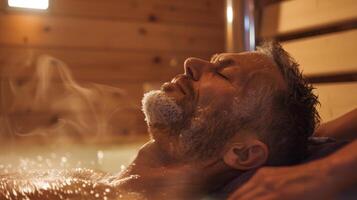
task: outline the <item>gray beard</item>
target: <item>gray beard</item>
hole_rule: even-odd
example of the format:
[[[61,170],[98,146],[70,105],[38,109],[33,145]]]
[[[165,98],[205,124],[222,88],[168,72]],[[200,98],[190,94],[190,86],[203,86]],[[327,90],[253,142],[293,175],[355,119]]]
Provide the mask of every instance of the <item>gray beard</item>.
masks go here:
[[[142,102],[142,110],[145,116],[145,120],[149,126],[154,125],[160,125],[169,126],[173,124],[177,123],[183,120],[183,109],[177,104],[173,98],[168,96],[167,94],[159,90],[156,90],[145,93]]]
[[[172,141],[171,145],[173,154],[171,155],[182,161],[187,161],[202,160],[211,158],[219,154],[226,143],[233,135],[234,131],[233,127],[236,122],[232,123],[229,117],[229,112],[214,112],[208,108],[198,108],[193,116],[191,116],[184,120],[184,110],[171,98],[161,91],[157,90],[155,91],[151,91],[145,94],[142,100],[142,109],[145,115],[145,119],[148,125],[151,126],[159,125],[166,127],[166,137],[173,136],[178,137],[175,139],[171,138],[168,142]]]
[[[205,160],[216,157],[220,154],[228,140],[234,135],[235,131],[235,124],[231,122],[227,116],[227,114],[223,112],[219,113],[212,113],[208,110],[202,110],[202,112],[198,112],[190,121],[190,126],[181,130],[179,137],[180,148],[186,159],[186,161]]]

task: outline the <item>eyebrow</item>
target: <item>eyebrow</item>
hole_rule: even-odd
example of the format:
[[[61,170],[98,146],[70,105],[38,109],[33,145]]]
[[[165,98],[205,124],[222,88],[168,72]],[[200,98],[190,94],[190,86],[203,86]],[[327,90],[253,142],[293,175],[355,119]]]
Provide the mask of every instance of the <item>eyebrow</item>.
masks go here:
[[[212,55],[210,58],[210,62],[211,62],[221,54],[215,53],[217,54]]]
[[[231,65],[234,65],[236,63],[233,59],[229,58],[224,59],[220,60],[219,60],[215,63],[214,64],[219,68],[223,68],[227,67]]]

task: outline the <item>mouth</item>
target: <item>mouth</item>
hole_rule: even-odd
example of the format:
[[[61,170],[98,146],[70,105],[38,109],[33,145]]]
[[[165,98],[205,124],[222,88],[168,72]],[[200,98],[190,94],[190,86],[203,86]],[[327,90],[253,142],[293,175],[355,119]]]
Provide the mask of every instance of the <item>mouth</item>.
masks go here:
[[[178,82],[174,82],[174,84],[176,84],[181,93],[184,93],[182,94],[186,96],[187,93],[184,88],[182,84],[183,83],[181,83],[177,81]]]
[[[184,96],[191,95],[192,95],[193,92],[192,87],[189,78],[184,75],[180,74],[171,80],[171,82],[168,82],[164,83],[161,89],[165,92],[178,91],[184,95]]]

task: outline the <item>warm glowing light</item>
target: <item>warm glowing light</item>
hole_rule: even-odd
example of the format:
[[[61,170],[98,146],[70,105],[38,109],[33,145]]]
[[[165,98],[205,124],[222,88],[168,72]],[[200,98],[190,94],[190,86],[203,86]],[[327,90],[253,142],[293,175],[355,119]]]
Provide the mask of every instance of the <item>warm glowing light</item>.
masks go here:
[[[227,12],[226,10],[227,14],[226,12],[227,16],[227,21],[230,23],[234,22],[233,21],[233,10],[232,6],[227,6]]]
[[[39,9],[44,10],[48,9],[49,5],[49,0],[8,0],[8,3],[9,7],[25,8],[34,9]]]

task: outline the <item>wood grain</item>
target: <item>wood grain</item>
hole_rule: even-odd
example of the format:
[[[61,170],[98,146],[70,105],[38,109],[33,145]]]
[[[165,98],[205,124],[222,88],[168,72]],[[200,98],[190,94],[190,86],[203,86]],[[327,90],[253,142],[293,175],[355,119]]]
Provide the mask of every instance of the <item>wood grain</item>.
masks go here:
[[[4,0],[0,0],[0,11],[2,11],[6,6],[6,1]]]
[[[321,116],[323,122],[331,120],[340,116],[357,107],[357,91],[357,83],[353,82],[354,83],[349,83],[327,84],[318,84],[314,85],[316,88],[315,92],[319,97],[320,102],[322,107],[319,107],[319,112]]]
[[[300,32],[305,30],[318,29],[318,28],[347,21],[357,20],[357,1],[353,0],[293,0],[291,1],[283,1],[279,3],[270,5],[263,9],[261,31],[260,36],[264,38],[270,38],[279,35],[294,32]]]
[[[44,54],[52,56],[65,62],[77,80],[93,82],[112,81],[118,83],[125,83],[159,81],[167,81],[179,73],[183,73],[183,64],[185,59],[189,57],[198,57],[204,59],[208,59],[213,54],[189,53],[149,52],[123,51],[102,51],[57,49],[25,48],[12,47],[4,48],[0,48],[0,68],[11,67],[6,65],[13,65],[16,69],[16,65],[20,65],[30,59],[33,61],[39,56]],[[6,76],[4,74],[0,76]]]
[[[51,1],[49,11],[39,12],[7,8],[5,0],[0,0],[0,80],[2,85],[0,95],[1,103],[14,103],[6,108],[14,108],[8,112],[12,122],[29,131],[37,127],[51,127],[57,123],[59,119],[82,117],[105,116],[110,106],[120,102],[123,109],[108,121],[113,132],[121,134],[136,132],[140,133],[145,132],[146,128],[141,110],[141,100],[143,93],[151,89],[158,88],[164,82],[169,80],[177,74],[183,72],[183,63],[186,58],[193,56],[205,59],[209,59],[212,54],[222,52],[224,48],[224,0],[119,0],[107,0],[103,1],[91,0],[57,0]],[[65,88],[67,81],[60,78],[60,70],[49,76],[50,90],[40,95],[47,100],[37,107],[31,107],[33,92],[38,92],[38,79],[30,79],[34,72],[35,61],[38,56],[43,54],[51,55],[61,60],[66,64],[79,88],[87,89],[80,98]],[[16,99],[7,86],[10,78],[17,94]],[[67,102],[66,92],[68,97],[75,98],[74,104]],[[52,108],[58,102],[63,102],[64,107]],[[85,106],[85,101],[91,102],[91,108]],[[93,114],[93,108],[100,113]],[[88,94],[90,98],[83,98]]]
[[[72,73],[73,77],[78,83],[86,85],[99,84],[103,84],[119,88],[125,91],[127,95],[135,104],[140,105],[140,101],[143,95],[145,85],[160,85],[164,82],[168,81],[176,75],[183,72],[183,63],[186,58],[193,56],[208,60],[211,54],[189,53],[183,53],[179,54],[166,52],[106,51],[83,50],[35,48],[29,49],[14,47],[4,47],[0,49],[0,79],[11,77],[20,85],[25,83],[34,73],[34,67],[37,56],[45,54],[50,55],[63,61]],[[58,76],[53,76],[53,82],[60,81]],[[30,67],[23,67],[27,63],[32,63]]]
[[[128,50],[137,49],[143,50],[180,51],[222,51],[224,40],[224,30],[207,27],[192,27],[188,28],[182,25],[167,25],[144,23],[132,23],[102,20],[78,19],[71,18],[43,17],[37,15],[15,14],[0,14],[0,30],[2,30],[0,37],[0,45],[23,45],[39,47],[51,47],[82,48],[122,49]]]
[[[221,26],[224,19],[223,8],[224,1],[221,0],[217,1],[210,0],[204,1],[183,1],[171,0],[167,1],[149,0],[135,0],[137,1],[129,0],[120,1],[112,0],[102,1],[99,3],[95,0],[63,0],[61,1],[57,1],[53,3],[50,13],[72,16],[80,16],[102,18],[100,17],[125,20],[146,21],[158,22],[191,24],[212,25]]]
[[[318,36],[295,40],[290,41],[282,43],[283,47],[299,62],[303,70],[305,75],[328,74],[338,73],[355,72],[357,71],[357,59],[356,55],[357,49],[357,30],[349,30],[351,31],[346,31],[335,33]]]
[[[222,26],[224,18],[224,0],[205,0],[189,1],[185,0],[181,1],[173,0],[167,0],[163,1],[155,0],[106,0],[98,2],[97,0],[57,0],[55,1],[50,1],[50,5],[49,10],[44,13],[51,15],[86,18],[107,19],[114,20],[143,22],[148,21],[153,22],[186,24],[201,25]],[[7,12],[14,12],[10,9],[6,9]]]

